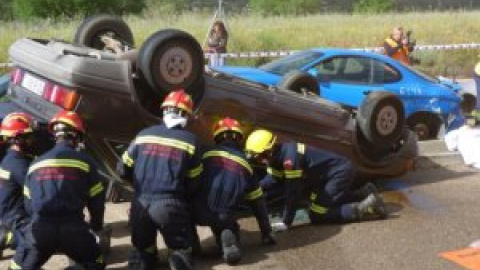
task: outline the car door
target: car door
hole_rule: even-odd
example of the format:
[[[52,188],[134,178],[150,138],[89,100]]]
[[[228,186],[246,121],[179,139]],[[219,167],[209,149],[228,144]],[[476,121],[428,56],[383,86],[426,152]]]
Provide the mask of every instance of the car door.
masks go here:
[[[371,91],[380,90],[384,90],[384,85],[380,78],[380,73],[376,71],[376,67],[379,63],[373,59],[361,56],[337,56],[324,60],[314,67],[321,91],[321,96],[326,99],[340,103],[348,106],[357,107],[361,104],[364,99]]]

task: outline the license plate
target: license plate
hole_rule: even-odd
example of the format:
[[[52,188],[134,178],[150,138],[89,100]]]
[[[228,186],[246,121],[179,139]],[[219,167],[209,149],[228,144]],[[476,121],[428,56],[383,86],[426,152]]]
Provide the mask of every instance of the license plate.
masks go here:
[[[43,93],[46,83],[44,80],[38,78],[26,73],[22,81],[21,86],[31,91],[36,94],[41,96]]]

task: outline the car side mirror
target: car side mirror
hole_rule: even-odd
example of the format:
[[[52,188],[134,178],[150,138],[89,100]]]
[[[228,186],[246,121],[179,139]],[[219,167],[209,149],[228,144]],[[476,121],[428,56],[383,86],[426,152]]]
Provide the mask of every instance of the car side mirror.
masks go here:
[[[311,75],[315,77],[317,77],[318,73],[318,69],[316,68],[310,68],[307,72]]]

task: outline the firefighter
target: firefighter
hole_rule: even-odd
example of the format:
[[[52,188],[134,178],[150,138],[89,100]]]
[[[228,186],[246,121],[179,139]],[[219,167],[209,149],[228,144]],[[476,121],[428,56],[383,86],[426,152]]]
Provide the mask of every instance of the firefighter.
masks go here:
[[[246,200],[255,215],[261,231],[261,243],[266,244],[274,244],[275,242],[269,222],[266,204],[263,194],[258,182],[254,180],[251,167],[246,159],[242,146],[244,135],[240,125],[236,120],[226,117],[215,124],[213,134],[216,147],[204,153],[202,159],[204,168],[197,193],[193,201],[195,221],[198,225],[209,226],[222,250],[224,260],[228,264],[236,264],[241,258],[241,252],[239,244],[239,226],[237,222],[237,212],[242,202]]]
[[[132,183],[135,190],[130,212],[130,223],[132,230],[131,241],[136,250],[129,259],[129,269],[154,269],[156,262],[156,234],[158,230],[161,234],[169,251],[168,261],[172,269],[192,269],[191,251],[192,246],[191,213],[187,199],[191,197],[194,187],[194,183],[202,171],[202,166],[199,146],[195,135],[185,129],[188,121],[192,115],[193,105],[191,97],[181,89],[168,94],[161,106],[163,110],[163,123],[145,129],[138,134],[122,157],[122,161],[118,169],[121,176]]]
[[[414,50],[415,42],[410,41],[410,35],[405,35],[402,27],[395,27],[392,32],[391,36],[385,39],[383,44],[384,50],[384,54],[389,56],[407,65],[411,65],[410,57],[410,53]]]
[[[334,222],[349,222],[358,221],[374,217],[385,218],[386,212],[383,201],[372,184],[369,184],[357,191],[350,191],[354,180],[354,170],[350,161],[346,158],[330,152],[295,142],[285,143],[276,143],[276,136],[268,130],[259,129],[251,133],[246,142],[246,150],[255,162],[264,164],[268,166],[268,175],[262,182],[262,187],[268,188],[276,182],[283,182],[285,197],[285,205],[282,222],[273,223],[274,230],[282,231],[287,229],[292,225],[297,205],[301,199],[302,191],[307,191],[310,197],[309,204],[309,215],[311,223]]]
[[[33,120],[31,116],[22,112],[14,112],[7,115],[2,121],[0,135],[4,137],[9,147],[5,156],[0,165],[0,246],[2,251],[8,247],[17,247],[16,254],[11,263],[12,269],[20,265],[24,255],[23,235],[22,230],[28,222],[28,216],[24,207],[23,190],[24,181],[28,168],[32,160],[31,152],[33,141]]]
[[[103,227],[105,204],[104,186],[100,180],[96,166],[90,156],[76,149],[81,142],[85,131],[81,118],[74,112],[60,111],[49,122],[48,127],[55,137],[55,146],[50,150],[35,160],[29,168],[26,179],[24,192],[27,207],[31,212],[31,221],[27,228],[28,252],[21,269],[27,270],[40,268],[56,252],[63,253],[87,270],[105,269],[105,265],[97,239]],[[86,206],[90,217],[89,224],[85,221],[83,211]]]

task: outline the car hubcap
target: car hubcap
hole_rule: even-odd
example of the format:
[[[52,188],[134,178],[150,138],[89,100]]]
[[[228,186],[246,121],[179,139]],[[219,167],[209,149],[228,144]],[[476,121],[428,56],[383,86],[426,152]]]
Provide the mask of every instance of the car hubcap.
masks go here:
[[[177,84],[181,83],[189,76],[192,71],[192,60],[189,54],[185,49],[181,48],[172,48],[163,55],[160,60],[160,71],[161,75],[168,83],[173,84]]]
[[[398,117],[397,112],[394,107],[390,106],[384,106],[379,112],[378,117],[376,123],[376,128],[380,135],[385,136],[389,135],[393,132],[397,125]]]

